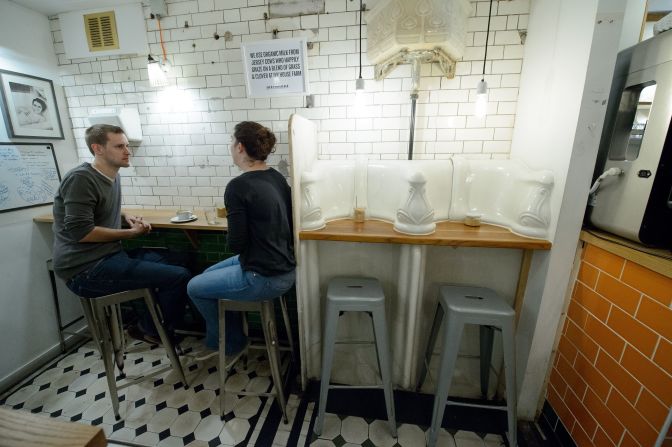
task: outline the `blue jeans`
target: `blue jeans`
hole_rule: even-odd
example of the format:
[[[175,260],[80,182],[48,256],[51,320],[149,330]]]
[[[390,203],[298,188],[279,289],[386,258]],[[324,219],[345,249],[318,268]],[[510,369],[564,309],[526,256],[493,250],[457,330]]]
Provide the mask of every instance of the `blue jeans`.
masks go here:
[[[66,284],[77,296],[91,298],[134,289],[145,288],[153,289],[164,318],[165,324],[170,333],[183,318],[186,304],[186,286],[192,275],[190,271],[183,266],[186,262],[186,257],[182,254],[163,249],[144,249],[140,248],[116,253],[102,259],[92,267],[72,277]],[[145,313],[140,320],[140,327],[143,332],[155,336],[157,333],[149,313]]]
[[[267,278],[255,272],[242,270],[239,260],[239,256],[234,256],[218,263],[206,269],[203,273],[192,278],[188,285],[188,295],[205,320],[206,324],[206,332],[205,345],[211,349],[218,349],[218,334],[219,330],[218,307],[218,300],[222,299],[246,301],[259,301],[276,297],[284,294],[293,286],[295,279],[295,271]],[[243,332],[240,312],[226,312],[225,318],[226,336],[226,347],[225,351],[227,355],[236,353],[246,345],[246,339]]]

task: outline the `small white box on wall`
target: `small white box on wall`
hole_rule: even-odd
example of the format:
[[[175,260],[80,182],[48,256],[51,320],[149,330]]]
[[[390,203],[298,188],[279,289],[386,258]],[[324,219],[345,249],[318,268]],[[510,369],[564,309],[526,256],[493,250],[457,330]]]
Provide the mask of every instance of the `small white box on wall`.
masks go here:
[[[148,54],[149,52],[146,34],[145,19],[143,15],[142,4],[132,4],[122,5],[58,14],[66,58],[71,59],[130,54]]]
[[[101,108],[99,109],[93,109],[88,117],[89,125],[100,124],[107,124],[119,126],[123,129],[127,137],[130,142],[141,142],[143,137],[139,114],[137,110],[132,108]]]

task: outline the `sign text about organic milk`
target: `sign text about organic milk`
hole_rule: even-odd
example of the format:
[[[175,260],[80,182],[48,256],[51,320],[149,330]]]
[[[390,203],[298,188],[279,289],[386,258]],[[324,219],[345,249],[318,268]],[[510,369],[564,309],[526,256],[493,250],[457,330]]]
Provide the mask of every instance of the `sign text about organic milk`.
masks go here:
[[[248,97],[269,97],[285,95],[299,95],[306,94],[308,85],[306,62],[306,43],[304,38],[288,38],[264,41],[242,42],[241,47],[245,70],[245,78],[248,91]]]
[[[298,77],[302,76],[300,49],[295,48],[290,49],[286,49],[259,51],[249,52],[251,79],[255,80],[270,79],[282,81],[292,77]],[[266,85],[266,89],[287,88],[288,84],[285,82],[279,82]]]

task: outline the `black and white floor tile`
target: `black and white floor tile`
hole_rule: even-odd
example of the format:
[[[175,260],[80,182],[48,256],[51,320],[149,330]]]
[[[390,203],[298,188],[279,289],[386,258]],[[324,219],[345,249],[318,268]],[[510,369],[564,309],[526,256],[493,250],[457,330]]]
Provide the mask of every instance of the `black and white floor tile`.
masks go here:
[[[312,382],[305,394],[289,394],[287,407],[289,422],[283,423],[280,410],[272,398],[236,395],[240,391],[270,391],[272,387],[268,362],[262,357],[251,358],[246,365],[239,361],[226,384],[224,421],[219,418],[219,378],[216,358],[199,363],[182,356],[189,386],[186,390],[175,373],[170,371],[119,391],[121,421],[114,418],[102,361],[93,344],[89,342],[55,362],[6,395],[0,397],[0,406],[20,411],[26,411],[68,421],[100,426],[110,440],[132,445],[169,447],[252,446],[344,446],[415,447],[425,445],[426,423],[431,406],[431,396],[408,393],[395,394],[398,429],[398,438],[392,437],[384,412],[384,402],[368,414],[362,402],[382,400],[382,393],[371,398],[330,392],[323,431],[319,438],[313,434],[318,384]],[[492,425],[490,416],[475,424],[451,421],[448,415],[448,424],[466,430],[441,430],[437,446],[494,447],[504,444],[499,425]],[[134,341],[125,357],[125,373],[130,377],[140,375],[169,362],[162,348]],[[188,339],[181,344],[187,352],[196,346],[197,340]],[[425,408],[423,412],[416,411],[418,406]]]

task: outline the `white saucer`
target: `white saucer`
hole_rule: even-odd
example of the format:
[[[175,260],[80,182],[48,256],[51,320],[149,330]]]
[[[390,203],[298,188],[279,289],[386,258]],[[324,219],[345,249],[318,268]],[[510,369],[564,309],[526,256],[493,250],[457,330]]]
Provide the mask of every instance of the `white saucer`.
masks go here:
[[[198,219],[198,217],[194,215],[193,214],[190,218],[186,219],[180,219],[176,216],[173,217],[169,220],[173,223],[183,223],[190,222],[194,221]]]

